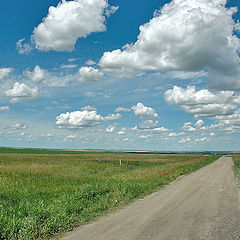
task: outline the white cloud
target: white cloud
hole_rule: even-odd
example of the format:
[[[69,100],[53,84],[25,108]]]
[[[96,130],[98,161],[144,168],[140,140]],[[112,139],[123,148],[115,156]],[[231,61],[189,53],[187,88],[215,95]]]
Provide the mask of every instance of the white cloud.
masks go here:
[[[14,103],[21,102],[19,101],[26,100],[36,98],[38,95],[38,88],[36,87],[32,89],[23,83],[21,84],[17,82],[16,82],[13,87],[13,88],[4,92],[3,95],[8,98],[11,98],[11,102]]]
[[[146,139],[151,138],[151,135],[141,135],[140,138],[142,139]]]
[[[14,124],[11,126],[12,129],[17,130],[23,130],[28,128],[28,126],[24,124],[18,123]]]
[[[192,122],[187,122],[183,124],[185,125],[181,128],[186,131],[192,132],[196,130],[195,128],[191,126]]]
[[[114,131],[116,127],[111,125],[110,125],[106,128],[106,132],[110,133],[114,132]]]
[[[185,89],[180,87],[174,86],[173,89],[168,90],[164,93],[165,99],[168,103],[173,104],[180,105],[186,112],[194,114],[195,118],[206,117],[214,117],[224,115],[229,115],[233,114],[237,107],[240,103],[240,97],[235,94],[234,92],[230,91],[222,91],[215,93],[210,92],[209,90],[205,89],[198,91],[197,92],[195,86],[189,86]]]
[[[30,44],[24,43],[22,43],[26,40],[25,39],[21,39],[16,43],[16,47],[17,49],[19,54],[27,54],[32,50],[32,46]]]
[[[82,107],[81,110],[95,111],[96,111],[96,108],[89,105],[88,106]]]
[[[195,139],[195,142],[205,142],[210,140],[207,138],[201,138],[199,139]]]
[[[0,81],[7,77],[8,77],[8,75],[14,70],[11,68],[0,68]]]
[[[61,127],[72,128],[77,128],[90,127],[94,126],[99,123],[104,121],[104,118],[95,111],[94,111],[82,110],[84,111],[80,111],[68,112],[64,114],[60,114],[60,115],[56,117],[56,124]]]
[[[199,128],[203,126],[204,122],[203,120],[199,119],[195,124],[196,128]]]
[[[137,129],[142,130],[151,129],[149,130],[154,129],[158,127],[158,121],[155,121],[155,122],[152,120],[146,120],[144,121],[143,121],[139,124],[137,125]]]
[[[89,110],[84,110],[82,111],[76,111],[63,113],[56,117],[56,125],[58,125],[60,129],[61,128],[79,128],[79,129],[87,127],[92,127],[97,125],[102,122],[107,121],[115,120],[119,119],[119,115],[122,116],[119,114],[112,114],[105,117],[104,117],[99,114],[97,114],[97,111]]]
[[[77,67],[77,65],[75,64],[62,64],[60,67],[60,68],[65,69],[72,69]]]
[[[46,70],[42,69],[37,65],[36,65],[33,71],[34,72],[32,72],[28,70],[25,71],[25,73],[33,82],[38,83],[43,81],[46,76]]]
[[[167,135],[170,137],[175,137],[184,135],[184,133],[183,132],[179,133],[172,132]]]
[[[215,134],[216,133],[212,132],[208,135],[213,136],[215,136]]]
[[[84,82],[92,81],[96,81],[103,78],[104,76],[104,74],[98,69],[97,69],[90,67],[81,67],[79,70],[79,76],[78,80]]]
[[[78,38],[84,38],[88,35],[94,32],[102,32],[106,30],[105,23],[105,18],[104,13],[105,9],[109,7],[107,0],[81,0],[67,1],[63,0],[56,7],[50,6],[47,17],[44,18],[42,23],[35,28],[33,33],[32,38],[35,43],[37,49],[43,51],[55,50],[56,51],[72,51],[76,42]]]
[[[183,138],[178,141],[180,143],[186,143],[191,141],[191,138],[189,137],[185,137],[187,138]]]
[[[0,109],[0,111],[9,111],[9,106],[1,106]]]
[[[156,127],[158,128],[154,128],[153,131],[154,132],[164,132],[169,131],[169,129],[162,127]]]
[[[109,121],[122,119],[120,118],[122,117],[121,114],[117,113],[118,114],[109,114],[108,116],[104,117],[104,120]]]
[[[121,130],[116,133],[119,135],[125,135],[126,133],[126,128],[122,128]]]
[[[240,42],[237,36],[232,33],[236,25],[231,16],[236,12],[236,8],[225,9],[226,0],[217,1],[207,0],[174,0],[167,4],[147,23],[141,26],[139,35],[135,43],[125,45],[122,50],[118,49],[110,52],[105,52],[99,63],[105,71],[121,76],[128,76],[132,74],[136,74],[142,71],[159,71],[163,72],[170,71],[185,71],[196,72],[208,69],[218,73],[233,74],[238,67],[240,62],[238,54],[240,47]]]
[[[142,119],[149,119],[158,117],[158,115],[153,108],[144,106],[145,105],[141,103],[137,103],[137,105],[136,106],[132,106],[131,108],[134,112],[135,116],[140,117]]]
[[[77,138],[77,135],[75,134],[71,134],[73,135],[66,136],[63,140],[63,142],[68,142],[72,141],[72,140]]]
[[[96,65],[96,62],[92,60],[89,60],[85,62],[87,63],[85,64],[90,65]]]
[[[115,109],[115,112],[130,112],[131,110],[127,108],[121,107],[119,107]]]
[[[109,17],[116,12],[119,8],[119,6],[111,6],[109,7],[105,10],[105,14],[108,18]]]

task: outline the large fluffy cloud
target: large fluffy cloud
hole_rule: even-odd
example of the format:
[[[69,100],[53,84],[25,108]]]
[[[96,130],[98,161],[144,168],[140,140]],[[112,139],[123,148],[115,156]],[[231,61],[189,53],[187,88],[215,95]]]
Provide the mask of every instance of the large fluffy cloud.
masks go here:
[[[158,115],[153,108],[145,106],[141,103],[137,103],[137,105],[131,107],[131,108],[134,112],[135,116],[140,117],[142,119],[150,119],[158,117]]]
[[[118,49],[110,52],[105,52],[100,61],[100,64],[105,71],[120,75],[127,75],[141,71],[159,71],[163,72],[168,71],[200,71],[206,69],[219,73],[230,74],[235,74],[236,70],[239,66],[239,59],[238,52],[240,48],[240,42],[237,36],[233,34],[235,25],[232,15],[236,12],[236,8],[225,9],[226,0],[174,0],[167,4],[158,12],[154,16],[149,22],[141,26],[137,41],[132,44],[124,46],[122,50]]]
[[[189,86],[185,89],[180,87],[174,86],[173,89],[167,90],[165,93],[165,99],[168,103],[173,104],[180,105],[186,112],[194,114],[195,118],[206,117],[214,117],[224,115],[230,115],[234,113],[240,103],[240,97],[235,95],[234,91],[222,91],[215,93],[213,93],[206,89],[200,90],[198,92],[194,86]]]
[[[56,7],[50,6],[48,14],[43,20],[34,30],[32,38],[35,43],[37,49],[45,51],[53,50],[58,51],[69,51],[73,50],[75,44],[78,38],[82,38],[88,35],[93,32],[100,32],[105,31],[105,14],[109,15],[113,13],[117,10],[117,8],[113,9],[113,8],[109,6],[107,0],[81,0],[67,1],[63,0]]]
[[[119,114],[112,114],[105,117],[104,117],[97,113],[97,111],[93,110],[85,110],[81,111],[76,111],[63,113],[56,117],[56,124],[61,128],[79,128],[79,129],[87,127],[92,127],[102,122],[107,121],[116,120],[120,119],[121,115]]]
[[[13,87],[13,88],[6,91],[2,94],[6,97],[11,98],[11,102],[14,103],[21,102],[19,101],[25,100],[32,99],[36,97],[37,97],[38,93],[38,89],[37,87],[33,88],[32,89],[25,84],[24,83],[20,84],[19,82],[16,82]]]

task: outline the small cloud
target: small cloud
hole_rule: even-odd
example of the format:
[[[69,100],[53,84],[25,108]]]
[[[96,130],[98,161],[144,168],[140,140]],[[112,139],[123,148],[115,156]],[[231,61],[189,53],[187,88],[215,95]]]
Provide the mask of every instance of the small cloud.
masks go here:
[[[10,127],[14,130],[23,130],[28,128],[28,126],[24,124],[18,123],[14,124]]]
[[[88,106],[82,107],[81,110],[95,111],[98,110],[96,108],[89,105]]]
[[[26,40],[25,39],[21,39],[16,43],[16,47],[17,49],[19,54],[26,54],[30,53],[32,49],[33,49],[31,45],[26,43],[22,43]]]
[[[109,7],[105,9],[105,14],[108,18],[109,17],[116,12],[119,8],[119,6],[109,6]]]
[[[13,68],[0,68],[0,81],[7,77],[8,77],[8,76],[13,70]]]
[[[64,64],[60,66],[60,68],[65,69],[72,69],[77,67],[77,65],[75,64],[68,64],[64,65]]]
[[[107,134],[108,133],[110,133],[114,132],[114,131],[116,127],[111,125],[109,125],[106,129]]]
[[[131,110],[127,108],[121,107],[119,107],[115,109],[115,112],[130,112]]]
[[[24,72],[26,76],[28,76],[33,82],[38,83],[43,81],[45,77],[47,71],[43,69],[42,69],[37,65],[36,65],[33,71],[34,72],[32,72],[28,70],[27,70]]]
[[[116,133],[119,135],[125,135],[126,133],[126,128],[122,128],[121,130]]]
[[[99,69],[96,69],[92,67],[81,67],[79,70],[79,76],[78,80],[82,82],[97,81],[100,79],[101,79],[105,76],[104,75]]]
[[[90,65],[96,65],[96,62],[92,60],[89,60],[85,62],[87,63],[85,64]]]
[[[0,111],[9,111],[9,106],[1,106],[0,109]]]

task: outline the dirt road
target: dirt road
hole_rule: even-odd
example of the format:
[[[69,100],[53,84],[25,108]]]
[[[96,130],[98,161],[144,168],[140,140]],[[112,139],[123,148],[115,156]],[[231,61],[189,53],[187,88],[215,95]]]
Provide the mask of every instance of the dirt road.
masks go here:
[[[116,212],[100,219],[97,222],[82,226],[65,235],[61,240],[221,240],[233,240],[240,239],[240,197],[239,190],[236,186],[232,169],[232,159],[228,157],[221,157],[219,160],[171,184],[163,189]]]

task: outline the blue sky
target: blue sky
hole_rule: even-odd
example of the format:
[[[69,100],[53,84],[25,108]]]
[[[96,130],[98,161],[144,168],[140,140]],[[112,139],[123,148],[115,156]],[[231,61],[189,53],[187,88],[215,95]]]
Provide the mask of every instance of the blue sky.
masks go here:
[[[240,94],[240,26],[239,1],[212,0],[130,1],[117,0],[113,1],[99,0],[50,1],[11,0],[2,2],[0,18],[1,25],[0,44],[0,79],[1,83],[0,110],[0,146],[84,149],[122,149],[171,151],[214,150],[239,150],[240,142]]]

